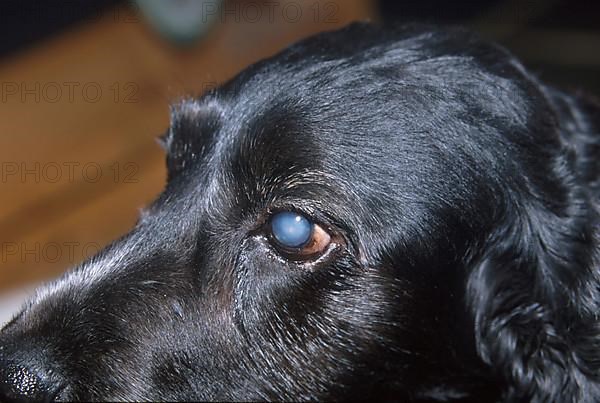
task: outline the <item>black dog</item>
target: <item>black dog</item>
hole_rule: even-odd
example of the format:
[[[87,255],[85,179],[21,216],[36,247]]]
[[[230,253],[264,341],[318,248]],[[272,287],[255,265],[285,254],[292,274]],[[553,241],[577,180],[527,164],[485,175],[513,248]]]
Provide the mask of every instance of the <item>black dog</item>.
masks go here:
[[[600,107],[581,96],[568,95],[538,82],[507,52],[460,30],[438,31],[418,25],[388,30],[355,24],[341,31],[315,36],[249,68],[219,90],[174,107],[171,129],[164,139],[169,177],[164,193],[143,214],[133,231],[63,278],[41,290],[0,335],[0,381],[3,400],[203,400],[392,399],[400,401],[545,402],[600,402],[600,133]]]

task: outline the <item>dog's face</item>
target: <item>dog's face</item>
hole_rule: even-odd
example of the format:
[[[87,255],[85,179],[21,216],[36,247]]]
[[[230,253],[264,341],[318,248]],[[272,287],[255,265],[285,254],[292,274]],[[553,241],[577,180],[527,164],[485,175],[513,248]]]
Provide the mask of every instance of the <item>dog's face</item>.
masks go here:
[[[595,267],[597,215],[593,207],[593,187],[578,176],[578,159],[564,144],[575,102],[540,86],[505,52],[461,32],[440,33],[416,27],[387,32],[359,25],[306,40],[272,59],[253,66],[219,90],[174,107],[171,127],[164,139],[169,177],[165,192],[144,212],[133,231],[58,281],[42,289],[0,335],[0,389],[7,397],[131,400],[239,400],[363,398],[375,396],[404,400],[536,399],[567,393],[574,398],[597,391],[590,374],[598,367],[599,353],[586,348],[595,344],[598,282]],[[598,167],[592,158],[584,161],[592,172]]]

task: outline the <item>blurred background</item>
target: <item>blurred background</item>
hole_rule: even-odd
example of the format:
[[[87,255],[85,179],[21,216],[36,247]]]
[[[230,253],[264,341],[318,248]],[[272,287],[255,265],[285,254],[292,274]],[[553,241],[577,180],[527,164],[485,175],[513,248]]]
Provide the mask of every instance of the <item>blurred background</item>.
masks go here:
[[[465,25],[510,48],[538,77],[567,89],[580,89],[600,95],[600,1],[534,0],[445,1],[441,0],[205,0],[141,0],[136,2],[121,0],[1,0],[0,5],[0,324],[9,318],[30,288],[42,281],[52,279],[127,231],[135,222],[140,208],[155,198],[164,185],[165,175],[162,151],[154,139],[168,128],[168,104],[186,94],[199,94],[222,83],[249,64],[274,53],[290,43],[318,31],[334,29],[355,20],[387,21],[423,21]]]

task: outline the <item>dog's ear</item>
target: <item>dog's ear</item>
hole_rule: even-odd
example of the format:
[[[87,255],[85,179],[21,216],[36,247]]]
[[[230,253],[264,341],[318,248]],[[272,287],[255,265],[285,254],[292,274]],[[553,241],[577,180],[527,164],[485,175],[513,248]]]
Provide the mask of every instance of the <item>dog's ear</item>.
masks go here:
[[[552,171],[544,174],[560,181],[555,186],[551,186],[554,198],[538,194],[519,199],[516,195],[508,196],[513,200],[503,202],[506,206],[498,215],[496,228],[485,244],[473,249],[480,251],[472,256],[467,286],[467,298],[474,316],[477,346],[480,356],[506,384],[505,400],[511,402],[523,401],[540,402],[588,402],[600,400],[600,223],[597,201],[600,196],[582,171],[581,158],[590,153],[576,149],[577,136],[590,139],[593,134],[581,132],[563,136],[563,148],[553,160]],[[600,146],[600,136],[597,131],[595,140],[588,143]],[[592,179],[600,177],[599,171]]]
[[[166,152],[167,156],[166,160],[169,179],[175,176],[187,166],[201,160],[206,153],[211,144],[215,134],[221,126],[221,111],[216,102],[201,101],[193,99],[185,99],[171,107],[171,122],[169,130],[157,140]]]

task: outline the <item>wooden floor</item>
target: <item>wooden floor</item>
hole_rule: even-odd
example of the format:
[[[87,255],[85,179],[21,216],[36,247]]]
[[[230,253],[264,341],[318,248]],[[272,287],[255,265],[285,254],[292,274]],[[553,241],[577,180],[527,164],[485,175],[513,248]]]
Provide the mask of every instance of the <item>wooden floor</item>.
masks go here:
[[[135,222],[140,208],[153,199],[163,188],[165,177],[163,155],[155,140],[168,126],[168,103],[185,94],[197,94],[229,78],[248,64],[273,53],[293,41],[317,31],[333,29],[356,19],[375,19],[375,11],[370,1],[355,0],[293,2],[303,5],[303,15],[297,20],[275,8],[272,21],[268,13],[256,22],[246,18],[238,7],[239,14],[225,16],[201,42],[188,49],[177,48],[162,41],[144,22],[136,11],[125,8],[115,9],[0,63],[0,291],[52,278],[127,231]],[[282,8],[289,2],[279,1]]]

